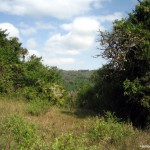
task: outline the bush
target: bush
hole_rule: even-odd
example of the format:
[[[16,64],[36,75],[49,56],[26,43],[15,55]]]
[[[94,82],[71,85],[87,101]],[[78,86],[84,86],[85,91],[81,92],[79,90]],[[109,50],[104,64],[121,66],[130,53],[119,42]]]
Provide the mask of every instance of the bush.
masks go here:
[[[52,146],[52,150],[97,150],[96,147],[97,146],[88,146],[88,148],[85,144],[85,138],[87,137],[81,136],[76,136],[72,134],[66,134],[60,137],[56,138]]]
[[[128,137],[126,136],[131,136],[134,132],[135,131],[131,128],[129,128],[129,126],[122,123],[118,121],[118,119],[114,117],[111,113],[107,112],[105,116],[105,117],[98,118],[97,117],[96,122],[94,126],[90,128],[89,132],[89,136],[92,140],[96,141],[94,140],[100,140],[106,142],[117,142],[123,138]]]
[[[94,92],[95,92],[95,90],[92,86],[88,85],[83,85],[85,86],[82,86],[77,95],[77,100],[76,102],[78,107],[82,108],[91,109],[96,108],[97,104]]]
[[[27,104],[26,110],[29,114],[37,116],[41,114],[43,114],[47,112],[50,106],[50,102],[46,100],[35,99],[37,100],[33,100]]]
[[[16,92],[21,93],[22,93],[24,98],[25,98],[26,101],[30,101],[36,98],[37,96],[37,92],[35,88],[31,87],[26,87],[22,89],[20,89]]]
[[[69,149],[74,150],[74,143],[73,145],[74,141],[75,143],[74,138],[72,134],[66,134],[66,135],[55,139],[55,141],[52,146],[52,150],[60,150],[58,149],[65,150],[71,150]]]
[[[19,149],[24,150],[29,149],[27,150],[42,149],[46,149],[46,147],[40,140],[38,135],[36,134],[37,130],[36,126],[33,124],[28,123],[22,116],[18,115],[12,115],[4,120],[3,124],[1,124],[1,128],[0,133],[2,135],[0,141],[0,148],[3,149]]]

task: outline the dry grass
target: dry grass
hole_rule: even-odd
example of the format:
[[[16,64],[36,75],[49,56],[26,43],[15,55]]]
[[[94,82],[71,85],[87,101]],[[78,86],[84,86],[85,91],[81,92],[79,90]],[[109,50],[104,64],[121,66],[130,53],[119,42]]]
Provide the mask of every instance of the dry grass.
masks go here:
[[[1,98],[0,103],[0,119],[6,118],[9,115],[17,113],[22,115],[26,118],[31,122],[37,124],[37,125],[39,129],[39,133],[45,142],[49,143],[50,145],[55,139],[55,138],[67,133],[72,133],[76,135],[78,135],[86,131],[92,122],[92,117],[82,118],[79,117],[74,114],[72,110],[72,112],[61,109],[54,107],[50,107],[48,112],[39,116],[33,116],[27,113],[26,114],[25,108],[26,110],[26,103],[25,103],[22,101],[18,101],[10,100],[3,98]]]
[[[33,116],[29,114],[25,111],[26,105],[27,104],[22,101],[18,101],[10,100],[4,98],[0,98],[0,121],[4,118],[11,114],[19,113],[20,114],[24,116],[30,122],[37,124],[39,134],[43,141],[49,144],[50,145],[54,142],[55,138],[65,134],[67,133],[71,133],[77,136],[87,132],[87,131],[95,122],[95,117],[91,116],[84,117],[84,113],[83,115],[81,111],[77,116],[73,111],[65,110],[53,107],[50,107],[48,112],[39,116]],[[150,140],[149,131],[143,131],[135,129],[135,133],[134,137],[129,137],[123,140],[119,145],[117,144],[109,144],[107,143],[102,146],[101,143],[96,143],[98,144],[100,149],[128,149],[141,149],[139,145],[150,145]]]
[[[92,117],[84,118],[80,118],[76,116],[73,114],[68,114],[64,113],[64,111],[60,109],[53,107],[52,108],[51,107],[47,113],[40,116],[27,116],[28,119],[36,124],[38,124],[40,128],[39,129],[45,142],[53,143],[51,142],[53,142],[55,138],[68,133],[72,133],[75,135],[79,135],[82,133],[86,132],[92,122]]]
[[[0,117],[1,119],[11,114],[16,113],[23,114],[25,113],[24,109],[25,107],[25,103],[22,101],[17,101],[17,102],[13,99],[7,99],[4,97],[0,97]]]

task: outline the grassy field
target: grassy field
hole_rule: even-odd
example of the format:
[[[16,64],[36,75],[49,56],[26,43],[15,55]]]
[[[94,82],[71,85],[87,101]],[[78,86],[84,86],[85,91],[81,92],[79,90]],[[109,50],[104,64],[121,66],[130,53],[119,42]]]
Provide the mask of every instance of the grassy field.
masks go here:
[[[108,114],[107,118],[99,117],[93,115],[89,115],[89,111],[82,111],[62,109],[54,107],[49,107],[47,112],[40,115],[31,115],[27,110],[28,104],[22,101],[11,99],[1,98],[0,103],[0,149],[9,150],[9,149],[14,150],[20,149],[24,150],[26,149],[57,150],[120,150],[136,150],[144,148],[150,148],[150,131],[146,130],[144,131],[137,129],[133,128],[131,124],[125,124],[118,121]]]

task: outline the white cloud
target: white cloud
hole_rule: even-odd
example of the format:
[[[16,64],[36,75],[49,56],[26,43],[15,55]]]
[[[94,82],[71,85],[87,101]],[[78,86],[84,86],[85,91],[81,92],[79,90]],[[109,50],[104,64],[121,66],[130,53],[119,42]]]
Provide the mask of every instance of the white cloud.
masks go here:
[[[66,54],[71,55],[76,55],[80,54],[80,52],[76,50],[70,50],[66,51]]]
[[[97,17],[97,20],[98,18],[101,23],[104,22],[108,21],[111,22],[117,19],[120,20],[122,17],[123,19],[123,14],[120,12],[115,12],[115,13],[103,16],[101,16]]]
[[[47,53],[38,51],[39,50],[32,49],[27,50],[29,51],[28,58],[32,55],[34,55],[38,57],[41,57],[42,55],[42,60],[43,64],[50,66],[57,66],[58,68],[62,68],[64,64],[65,65],[69,66],[71,65],[75,63],[76,63],[76,59],[69,57],[62,57],[52,56]]]
[[[62,26],[60,27],[69,33],[63,35],[59,33],[52,36],[45,42],[45,50],[49,52],[54,54],[69,55],[76,55],[82,53],[83,51],[87,51],[92,48],[95,47],[95,40],[98,29],[101,28],[101,30],[105,30],[104,29],[96,19],[89,17],[77,17],[72,23],[60,25]]]
[[[29,56],[34,55],[38,56],[36,57],[41,57],[41,53],[40,55],[39,51],[32,49],[27,50],[29,51]]]
[[[85,63],[85,59],[82,63],[81,60],[71,59],[67,60],[62,58],[56,59],[56,57],[59,57],[75,55],[79,55],[79,57],[87,53],[90,55],[89,58],[95,54],[89,51],[95,51],[97,45],[96,41],[98,33],[99,28],[102,31],[106,30],[105,29],[103,25],[102,27],[102,23],[114,21],[115,19],[119,19],[122,18],[122,14],[118,12],[113,14],[109,14],[105,16],[99,16],[83,17],[79,17],[75,18],[72,22],[63,24],[59,27],[65,31],[65,34],[59,33],[52,35],[45,43],[45,49],[44,53],[50,56],[49,62],[46,58],[46,60],[47,64],[51,65],[55,64],[59,67],[61,68],[61,62],[63,65],[63,60],[66,60],[64,64],[70,63],[70,66],[82,65]],[[94,60],[90,60],[88,61],[92,61]]]
[[[19,25],[21,34],[25,36],[31,36],[32,34],[32,36],[38,33],[39,30],[53,30],[57,27],[54,27],[51,23],[39,22],[33,22],[32,26],[23,22],[22,21]]]
[[[26,44],[27,48],[31,49],[35,49],[37,46],[38,45],[35,39],[33,38],[29,38],[31,39],[28,39]]]
[[[56,18],[63,19],[69,18],[83,14],[84,14],[92,10],[92,6],[98,6],[98,8],[102,6],[102,2],[105,1],[109,1],[107,0],[62,0],[39,0],[4,0],[0,0],[0,11],[3,12],[18,15],[23,15],[42,16],[51,16]]]
[[[80,33],[85,34],[90,34],[96,31],[100,28],[103,30],[104,30],[104,27],[102,27],[96,18],[92,17],[79,17],[75,19],[72,23],[68,24],[63,24],[62,27],[65,31],[66,30]]]
[[[17,38],[21,37],[19,35],[19,31],[13,24],[9,23],[0,23],[0,29],[5,30],[7,30],[7,32],[5,33],[9,34],[8,37],[19,37]]]

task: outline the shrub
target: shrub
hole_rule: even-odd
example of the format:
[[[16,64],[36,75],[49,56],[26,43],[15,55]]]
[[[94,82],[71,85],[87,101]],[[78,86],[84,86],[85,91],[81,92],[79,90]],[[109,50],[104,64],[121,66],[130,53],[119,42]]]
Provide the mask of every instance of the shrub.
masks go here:
[[[28,123],[22,116],[18,115],[12,115],[4,120],[3,124],[1,124],[1,128],[0,133],[2,135],[0,141],[1,141],[0,148],[3,149],[19,149],[23,150],[27,149],[30,150],[39,149],[43,147],[44,150],[46,146],[41,142],[38,135],[36,134],[37,130],[36,126],[33,124]]]
[[[96,118],[96,122],[94,126],[90,128],[89,133],[88,133],[90,138],[94,140],[94,141],[97,140],[101,140],[106,142],[110,141],[111,142],[117,142],[123,138],[129,136],[131,136],[134,132],[135,131],[131,128],[129,128],[129,126],[122,123],[118,121],[118,119],[114,117],[111,113],[107,112],[105,116],[106,117]]]
[[[95,94],[96,91],[95,90],[93,86],[87,85],[83,85],[85,86],[82,86],[77,95],[77,100],[76,102],[78,107],[81,108],[91,109],[93,110],[97,109],[98,104],[97,101]]]
[[[21,91],[23,95],[27,101],[30,101],[36,98],[37,96],[37,92],[35,88],[31,87],[26,87],[23,89],[19,89],[18,92],[21,93]]]
[[[86,137],[82,136],[76,136],[72,134],[68,133],[70,134],[66,134],[55,139],[55,140],[52,146],[52,150],[96,150],[96,146],[88,146],[88,148],[85,144],[85,141],[84,141]]]
[[[29,114],[39,116],[37,115],[43,114],[47,112],[50,106],[50,102],[46,100],[35,99],[37,100],[33,100],[27,104],[26,110]]]
[[[50,100],[51,104],[59,106],[63,106],[64,105],[66,101],[65,101],[67,98],[67,94],[63,87],[61,85],[57,84],[52,84],[48,91],[47,91],[50,95]]]
[[[86,133],[83,133],[79,135],[78,136],[71,133],[67,133],[69,134],[65,134],[55,139],[54,143],[52,145],[52,150],[96,150],[100,149],[98,150],[104,149],[103,146],[96,143],[91,143],[91,139],[88,137]]]
[[[52,150],[58,150],[56,149],[60,150],[58,149],[65,150],[71,150],[69,149],[74,150],[74,145],[73,147],[74,143],[73,145],[74,141],[74,138],[72,134],[66,134],[66,135],[55,139],[55,141],[52,146]]]

